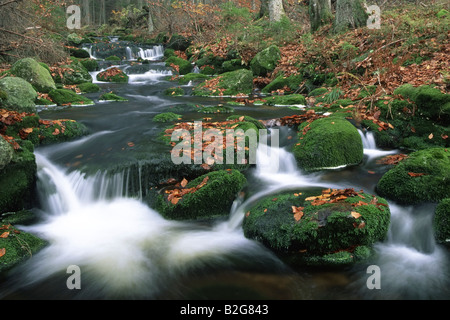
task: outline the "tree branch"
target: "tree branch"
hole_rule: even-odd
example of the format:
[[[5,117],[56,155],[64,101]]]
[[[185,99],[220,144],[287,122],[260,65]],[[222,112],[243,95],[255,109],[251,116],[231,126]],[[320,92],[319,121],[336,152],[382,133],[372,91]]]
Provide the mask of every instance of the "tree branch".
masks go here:
[[[7,5],[14,2],[23,1],[21,0],[10,0],[3,3],[0,3],[0,7],[6,5]]]

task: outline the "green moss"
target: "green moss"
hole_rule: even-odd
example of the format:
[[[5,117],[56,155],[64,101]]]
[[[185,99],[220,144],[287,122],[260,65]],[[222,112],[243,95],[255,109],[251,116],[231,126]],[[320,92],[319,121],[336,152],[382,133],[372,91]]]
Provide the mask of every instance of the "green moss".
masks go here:
[[[246,177],[237,170],[220,170],[203,175],[189,182],[185,188],[194,188],[204,181],[205,178],[208,177],[207,183],[202,187],[193,193],[189,193],[183,196],[181,200],[175,205],[168,201],[165,194],[161,193],[158,197],[156,209],[163,214],[166,218],[178,220],[191,220],[203,218],[210,218],[218,216],[225,216],[229,214],[233,202],[238,192],[243,188],[246,183]]]
[[[444,243],[448,244],[450,241],[450,198],[447,198],[440,201],[436,208],[433,222],[434,231],[436,240],[440,243]]]
[[[377,184],[377,190],[380,195],[400,203],[409,204],[415,204],[425,202],[436,202],[446,198],[450,197],[450,152],[444,148],[430,148],[411,153],[408,158],[404,160],[384,174]],[[412,176],[408,173],[422,174],[419,176]]]
[[[155,116],[153,119],[154,122],[171,122],[175,121],[180,120],[182,116],[178,114],[176,114],[172,112],[164,112],[166,113],[161,113]]]
[[[299,94],[292,94],[290,95],[278,95],[270,97],[264,98],[264,99],[268,105],[305,105],[307,104],[306,99],[303,95]]]
[[[246,116],[240,115],[232,115],[227,118],[227,121],[231,120],[235,120],[240,119],[244,116],[243,121],[252,123],[253,124],[254,124],[257,129],[266,129],[265,125],[260,121],[250,116],[244,115]]]
[[[48,126],[46,125],[41,125],[38,130],[33,130],[33,133],[28,136],[28,140],[36,139],[33,141],[36,145],[39,143],[45,145],[63,142],[70,141],[74,139],[88,134],[89,132],[88,128],[82,123],[70,120],[65,121],[60,121],[61,125],[57,123]]]
[[[347,165],[354,165],[360,163],[363,158],[363,147],[361,138],[356,128],[350,122],[345,119],[337,117],[329,117],[327,118],[321,118],[314,121],[310,124],[304,122],[299,128],[299,143],[294,148],[293,152],[300,167],[308,171],[315,170],[319,170],[323,168],[330,168]],[[307,125],[310,128],[303,136],[303,131]]]
[[[240,93],[245,94],[250,94],[253,88],[253,76],[251,70],[241,69],[239,70],[224,73],[212,79],[198,85],[194,88],[192,94],[197,96],[224,95],[236,95]],[[209,81],[217,82],[217,84],[214,88],[208,87]]]
[[[184,59],[180,58],[176,56],[172,56],[168,58],[165,61],[166,66],[169,67],[173,64],[177,66],[178,66],[180,75],[185,75],[192,72],[192,66],[190,62]]]
[[[441,9],[436,15],[439,19],[446,18],[450,17],[450,12],[444,9]]]
[[[281,75],[277,77],[260,91],[264,93],[270,93],[279,89],[282,89],[286,87],[292,90],[294,90],[298,89],[303,80],[303,75],[300,74],[296,75],[292,75],[288,77],[283,77],[285,76]]]
[[[1,106],[6,109],[19,112],[35,113],[36,111],[35,102],[34,102],[37,97],[37,92],[33,89],[32,85],[25,80],[19,77],[6,77],[1,79],[0,80],[0,88],[4,93],[4,98],[6,95],[6,99],[1,99]]]
[[[99,100],[104,101],[128,101],[127,99],[117,95],[111,92],[110,93],[106,93],[102,94],[99,98]]]
[[[22,147],[18,150],[16,150],[11,161],[0,173],[0,213],[19,211],[27,207],[29,207],[33,200],[33,196],[35,188],[36,174],[37,169],[33,152],[33,146],[30,141],[18,141]]]
[[[90,56],[89,52],[83,49],[77,48],[70,48],[69,51],[70,55],[77,58],[82,58],[82,59],[86,58],[90,58]]]
[[[166,59],[173,56],[177,56],[175,55],[175,51],[174,49],[166,48],[164,51],[164,56]]]
[[[321,96],[322,95],[328,92],[328,89],[326,88],[320,87],[322,88],[317,88],[313,90],[310,92],[309,92],[308,96],[313,97]]]
[[[183,89],[179,87],[173,87],[165,89],[163,94],[167,96],[183,96],[185,93]]]
[[[0,238],[0,248],[5,248],[5,254],[0,259],[0,272],[3,272],[11,268],[21,262],[29,258],[41,249],[46,245],[45,241],[29,233],[23,231],[11,225],[8,228],[5,232],[9,232],[9,235],[5,238]]]
[[[86,70],[90,72],[98,70],[99,66],[97,60],[88,58],[90,59],[81,59],[80,62],[86,69]]]
[[[25,58],[20,60],[19,60],[13,64],[10,70],[11,74],[22,78],[31,84],[37,91],[47,93],[51,90],[56,88],[55,83],[49,71],[35,60],[31,58]]]
[[[43,105],[47,106],[50,105],[54,105],[54,103],[53,102],[49,100],[44,98],[39,98],[41,99],[36,99],[35,102],[36,105]]]
[[[79,85],[78,86],[82,93],[91,93],[98,92],[100,91],[100,87],[97,84],[88,82],[87,83],[83,83]]]
[[[281,58],[281,54],[280,50],[277,46],[273,45],[258,53],[250,62],[250,67],[252,71],[255,76],[264,76],[268,74],[266,73],[272,72],[275,68],[278,62]]]
[[[365,193],[360,193],[360,196],[352,196],[338,202],[333,203],[327,202],[321,205],[313,205],[307,198],[321,195],[321,191],[307,190],[295,190],[272,195],[260,201],[247,212],[243,224],[244,235],[261,242],[270,248],[278,252],[291,253],[304,262],[310,264],[346,264],[369,256],[369,249],[373,244],[386,238],[390,220],[390,212],[386,200],[376,196],[375,204],[369,204],[375,196]],[[302,218],[294,218],[293,206],[303,212]],[[361,201],[368,204],[356,206],[352,205]],[[355,253],[354,247],[362,247]]]
[[[178,78],[178,83],[181,85],[185,85],[189,83],[191,81],[199,81],[197,80],[203,81],[209,78],[208,76],[200,73],[188,73],[182,77]]]
[[[62,106],[63,105],[75,104],[76,105],[90,105],[94,104],[93,101],[87,98],[77,94],[74,92],[70,90],[64,89],[56,89],[49,92],[49,94],[50,98],[58,105]]]
[[[92,78],[87,69],[82,64],[79,59],[72,58],[70,64],[63,65],[61,66],[64,70],[61,77],[60,73],[55,73],[52,75],[54,80],[56,84],[71,85],[75,85],[88,82],[92,82]]]
[[[105,60],[108,61],[121,61],[121,58],[120,58],[116,56],[108,56],[110,57],[106,57]]]
[[[241,69],[243,64],[241,59],[233,59],[225,61],[222,64],[222,68],[223,72],[235,71],[236,70]]]

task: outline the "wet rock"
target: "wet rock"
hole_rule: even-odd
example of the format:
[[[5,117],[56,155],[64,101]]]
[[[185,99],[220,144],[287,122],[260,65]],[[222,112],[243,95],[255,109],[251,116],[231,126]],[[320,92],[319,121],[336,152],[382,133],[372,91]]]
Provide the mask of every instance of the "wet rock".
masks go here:
[[[437,202],[445,198],[450,198],[450,152],[445,148],[430,148],[411,153],[409,156],[387,172],[382,176],[377,185],[377,192],[382,196],[403,204],[416,204],[426,202]]]
[[[252,71],[255,76],[266,76],[268,73],[273,71],[281,57],[280,49],[277,46],[273,45],[258,53],[250,62],[250,67]]]

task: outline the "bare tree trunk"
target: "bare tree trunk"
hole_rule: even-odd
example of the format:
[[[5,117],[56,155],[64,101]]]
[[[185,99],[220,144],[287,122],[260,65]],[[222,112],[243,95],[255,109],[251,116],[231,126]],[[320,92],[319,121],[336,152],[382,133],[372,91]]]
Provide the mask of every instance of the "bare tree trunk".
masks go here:
[[[309,7],[309,12],[311,28],[311,31],[314,32],[322,26],[332,22],[333,17],[331,9],[331,0],[310,0]]]
[[[283,0],[270,0],[269,3],[269,20],[272,22],[279,22],[284,15],[285,17],[285,11],[283,5]]]
[[[91,23],[90,6],[90,1],[88,0],[83,0],[82,11],[84,14],[84,22],[86,25],[90,25]]]
[[[150,5],[149,4],[148,11],[149,11],[148,14],[148,32],[151,33],[153,32],[155,28],[154,27],[153,19],[152,17],[152,13]]]
[[[264,16],[269,14],[269,0],[261,0],[261,4],[259,14],[259,18],[263,17]]]
[[[367,24],[368,15],[365,10],[361,0],[337,0],[336,7],[336,12],[334,30],[337,33],[346,31],[350,29],[355,29],[363,26]]]

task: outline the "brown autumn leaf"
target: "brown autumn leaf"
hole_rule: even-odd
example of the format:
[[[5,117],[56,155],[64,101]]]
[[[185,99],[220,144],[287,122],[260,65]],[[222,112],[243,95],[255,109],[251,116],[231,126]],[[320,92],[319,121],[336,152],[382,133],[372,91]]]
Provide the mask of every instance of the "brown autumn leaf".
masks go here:
[[[355,219],[359,219],[357,218],[361,217],[361,214],[355,211],[352,211],[351,213],[351,217],[352,215]]]
[[[175,205],[179,202],[180,198],[178,197],[174,197],[171,199],[171,203],[174,205]]]
[[[300,207],[292,206],[292,210],[294,214],[294,218],[297,222],[298,221],[302,218],[304,214],[302,210],[304,209],[304,207]]]
[[[425,173],[420,173],[408,172],[408,175],[412,177],[419,177],[425,175]]]
[[[0,238],[7,238],[9,236],[10,232],[3,232],[0,236]]]
[[[182,188],[186,187],[186,186],[188,182],[188,179],[187,181],[184,177],[183,180],[181,182],[181,187],[184,187]]]
[[[431,134],[427,137],[431,140],[432,139],[433,139],[434,136],[433,133],[429,133]]]
[[[6,250],[5,248],[0,248],[0,256],[1,258],[4,254],[5,256]]]

